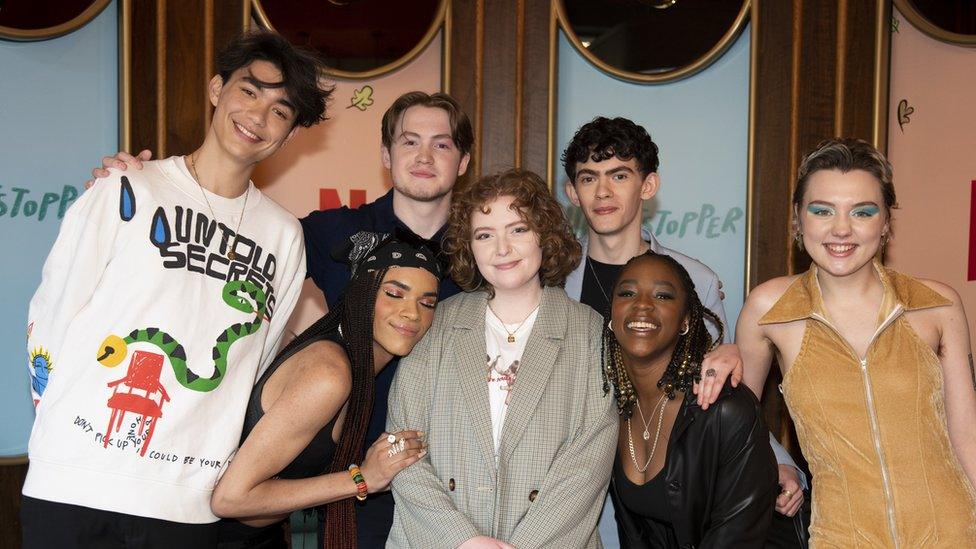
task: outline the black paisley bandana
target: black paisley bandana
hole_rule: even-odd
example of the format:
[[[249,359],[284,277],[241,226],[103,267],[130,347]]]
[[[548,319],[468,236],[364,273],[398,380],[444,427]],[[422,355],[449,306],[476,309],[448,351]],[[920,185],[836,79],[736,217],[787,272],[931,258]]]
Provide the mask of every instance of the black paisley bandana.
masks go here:
[[[441,279],[446,268],[441,262],[439,246],[436,242],[423,239],[409,232],[398,229],[393,233],[381,233],[366,231],[361,231],[350,237],[349,242],[332,253],[333,259],[349,264],[354,277],[360,268],[365,268],[367,272],[385,268],[406,267],[420,268],[431,272],[436,278]]]

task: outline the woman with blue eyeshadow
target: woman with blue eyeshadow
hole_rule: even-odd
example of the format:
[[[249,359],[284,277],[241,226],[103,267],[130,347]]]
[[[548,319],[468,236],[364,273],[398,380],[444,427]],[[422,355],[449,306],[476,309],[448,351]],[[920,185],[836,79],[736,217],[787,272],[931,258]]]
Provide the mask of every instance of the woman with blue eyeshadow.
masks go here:
[[[881,153],[863,140],[842,139],[825,141],[801,163],[794,195],[794,239],[813,261],[807,273],[773,279],[752,290],[737,322],[736,337],[745,365],[744,381],[759,395],[774,357],[784,373],[781,387],[814,479],[810,547],[976,547],[976,382],[967,320],[958,293],[936,281],[916,279],[884,267],[879,258],[891,232],[891,210],[896,201],[891,166]]]

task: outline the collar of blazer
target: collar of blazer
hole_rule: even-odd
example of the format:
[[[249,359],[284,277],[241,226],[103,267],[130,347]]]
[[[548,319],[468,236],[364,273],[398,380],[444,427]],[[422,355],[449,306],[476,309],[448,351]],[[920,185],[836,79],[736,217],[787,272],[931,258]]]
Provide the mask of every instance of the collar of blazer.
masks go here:
[[[497,465],[500,469],[510,460],[535,412],[560,353],[560,348],[569,324],[571,302],[562,288],[544,287],[540,303],[539,312],[523,354],[519,374],[503,427]],[[473,292],[462,295],[453,324],[455,332],[454,344],[462,390],[471,410],[472,428],[486,458],[490,457],[489,464],[494,462],[494,448],[484,366],[486,354],[485,331],[485,310],[487,306],[487,292]],[[494,482],[495,470],[489,466]]]

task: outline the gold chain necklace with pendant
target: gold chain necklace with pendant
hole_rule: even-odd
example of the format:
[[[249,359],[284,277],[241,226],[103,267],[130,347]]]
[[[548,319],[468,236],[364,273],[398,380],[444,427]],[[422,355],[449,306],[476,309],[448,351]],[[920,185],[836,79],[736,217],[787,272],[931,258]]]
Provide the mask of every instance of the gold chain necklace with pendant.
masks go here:
[[[220,223],[216,217],[208,198],[195,169],[195,162],[192,155],[188,155],[184,157],[185,162],[191,174],[201,191],[212,217],[215,222]],[[248,185],[244,197],[244,202],[237,226],[234,232],[234,237],[232,242],[228,249],[227,254],[228,259],[236,261],[237,255],[235,251],[238,240],[239,231],[244,215],[248,198],[250,185]]]

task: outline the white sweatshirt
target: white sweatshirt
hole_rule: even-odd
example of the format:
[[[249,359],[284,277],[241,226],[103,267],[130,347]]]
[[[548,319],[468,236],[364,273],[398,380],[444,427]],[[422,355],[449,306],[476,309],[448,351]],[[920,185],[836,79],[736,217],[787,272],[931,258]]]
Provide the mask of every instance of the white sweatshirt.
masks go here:
[[[250,184],[246,202],[206,193],[214,214],[180,156],[147,163],[142,171],[116,172],[84,193],[67,212],[56,241],[44,265],[41,283],[30,304],[28,334],[29,363],[36,414],[29,444],[30,467],[22,493],[34,498],[184,523],[216,522],[208,503],[219,472],[238,445],[249,394],[260,371],[270,363],[301,289],[306,269],[302,231],[296,219]],[[227,258],[243,210],[234,260]]]

